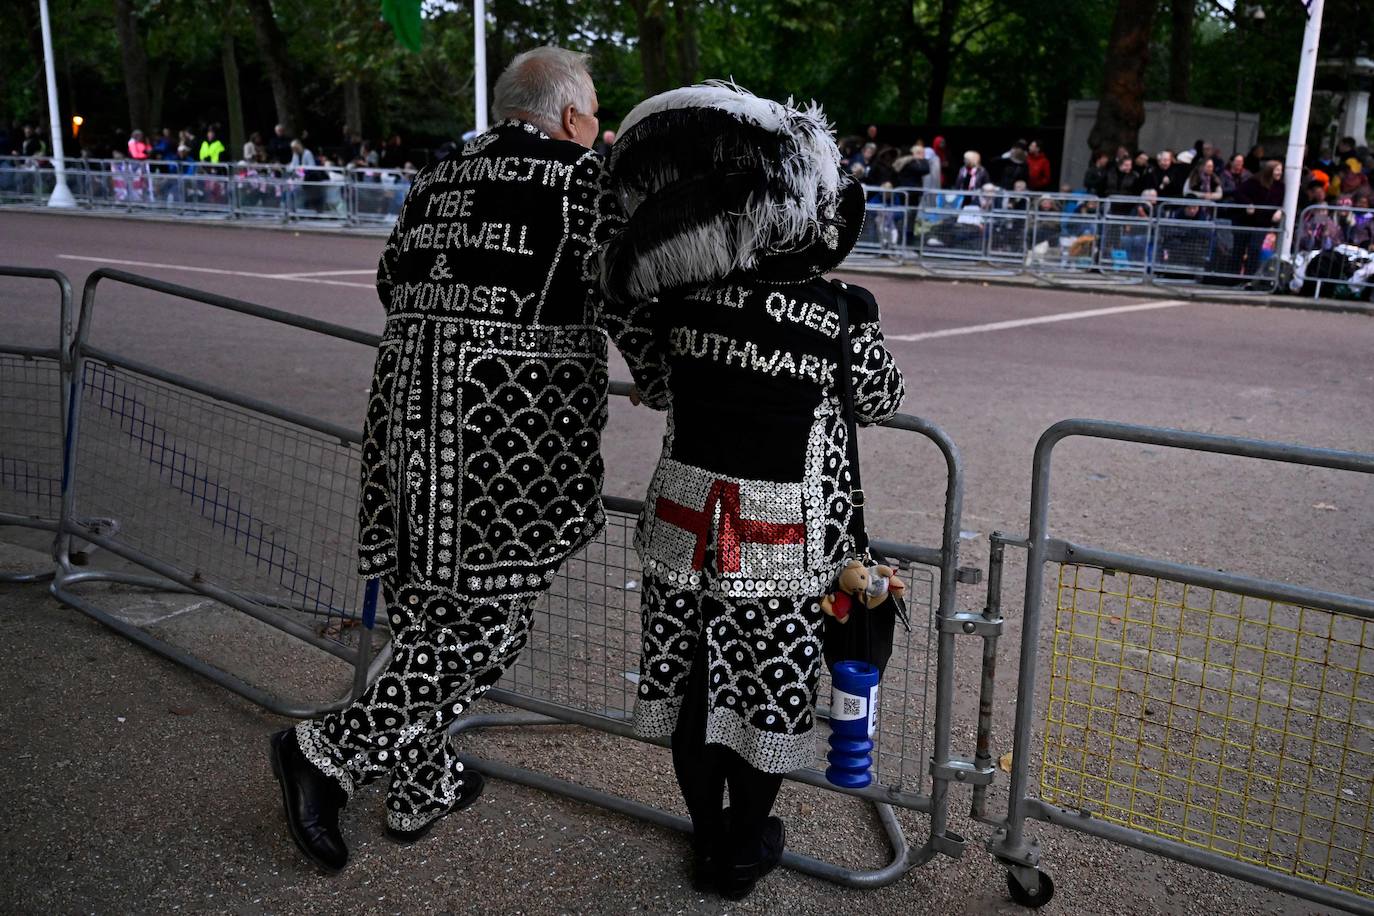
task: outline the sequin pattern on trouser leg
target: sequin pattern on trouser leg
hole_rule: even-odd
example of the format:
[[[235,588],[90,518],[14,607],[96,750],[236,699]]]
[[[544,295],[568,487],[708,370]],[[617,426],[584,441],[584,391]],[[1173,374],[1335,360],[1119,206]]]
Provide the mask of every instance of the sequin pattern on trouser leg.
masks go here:
[[[421,585],[386,587],[394,649],[390,663],[359,700],[342,711],[297,726],[298,743],[309,759],[351,792],[353,788],[390,774],[386,805],[388,824],[395,829],[415,830],[451,809],[463,785],[464,769],[451,744],[447,728],[497,682],[523,649],[529,634],[533,600],[527,597],[474,603],[447,590]]]

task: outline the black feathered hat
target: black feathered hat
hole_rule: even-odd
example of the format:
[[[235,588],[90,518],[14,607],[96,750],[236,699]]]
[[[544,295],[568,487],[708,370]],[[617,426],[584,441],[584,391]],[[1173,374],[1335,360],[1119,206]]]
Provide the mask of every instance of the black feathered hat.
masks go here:
[[[607,294],[616,301],[636,301],[712,283],[738,273],[775,282],[803,282],[835,268],[851,251],[863,226],[864,198],[860,185],[840,170],[840,155],[832,132],[818,104],[799,107],[759,98],[731,83],[714,81],[662,93],[639,104],[627,115],[607,163],[609,181],[627,213],[628,224],[603,253],[602,281]]]

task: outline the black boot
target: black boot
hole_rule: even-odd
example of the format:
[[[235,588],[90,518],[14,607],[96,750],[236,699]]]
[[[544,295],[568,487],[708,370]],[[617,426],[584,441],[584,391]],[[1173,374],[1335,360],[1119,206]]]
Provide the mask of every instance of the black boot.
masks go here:
[[[403,845],[413,844],[424,837],[438,821],[449,814],[465,809],[475,802],[484,790],[485,780],[481,773],[474,770],[465,770],[462,784],[455,802],[448,810],[414,830],[403,830],[387,826],[384,832],[393,840]]]
[[[347,803],[347,795],[339,785],[309,762],[298,746],[293,729],[287,729],[272,735],[270,743],[270,757],[273,771],[280,784],[287,823],[292,837],[299,849],[320,868],[332,873],[339,871],[347,864],[349,853],[338,826],[339,813]]]
[[[758,851],[754,857],[737,857],[729,866],[721,870],[718,888],[722,896],[733,901],[742,900],[750,894],[758,881],[775,869],[781,860],[785,843],[785,827],[779,818],[770,816],[764,821]]]
[[[723,809],[727,752],[722,748],[705,744],[707,695],[705,672],[707,664],[704,643],[702,639],[689,672],[684,702],[672,736],[671,746],[674,771],[693,825],[691,874],[693,887],[700,892],[710,892],[716,888],[721,864],[728,858],[724,851],[727,838],[729,809]]]
[[[693,859],[692,870],[692,884],[694,889],[702,893],[714,892],[719,884],[721,864],[724,859],[723,845],[728,834],[730,818],[730,810],[727,806],[721,814],[721,829],[712,835],[693,835],[692,842]]]

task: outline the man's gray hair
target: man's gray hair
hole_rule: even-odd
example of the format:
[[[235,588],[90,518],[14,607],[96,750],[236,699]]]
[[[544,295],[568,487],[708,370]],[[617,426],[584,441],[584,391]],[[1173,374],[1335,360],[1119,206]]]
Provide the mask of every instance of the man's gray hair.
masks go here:
[[[543,46],[518,54],[496,80],[493,96],[493,114],[497,121],[519,116],[546,131],[558,130],[564,109],[570,104],[586,114],[594,114],[594,88],[587,66],[587,55],[552,46]]]

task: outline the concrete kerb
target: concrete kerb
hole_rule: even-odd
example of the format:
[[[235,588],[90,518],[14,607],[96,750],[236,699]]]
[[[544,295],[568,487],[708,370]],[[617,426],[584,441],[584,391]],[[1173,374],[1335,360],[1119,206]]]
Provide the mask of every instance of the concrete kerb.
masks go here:
[[[1102,283],[1055,284],[1032,276],[972,274],[966,277],[933,275],[920,267],[870,263],[866,260],[843,262],[838,272],[912,281],[927,281],[1051,289],[1074,293],[1111,294],[1145,298],[1177,299],[1184,298],[1200,302],[1367,315],[1374,318],[1374,303],[1323,300],[1274,294],[1226,293],[1211,289],[1182,286],[1164,287]],[[54,211],[45,207],[6,205],[0,209],[49,215],[59,218],[80,217],[133,220],[245,230],[267,230],[291,232],[296,234],[356,238],[360,236],[382,238],[389,234],[389,227],[373,226],[344,227],[305,222],[254,221],[216,218],[191,219],[181,216],[119,211],[75,210]]]
[[[921,268],[846,262],[840,268],[841,272],[901,280],[961,283],[1055,290],[1074,293],[1109,294],[1142,298],[1175,299],[1185,298],[1194,301],[1220,304],[1358,314],[1374,317],[1374,304],[1345,301],[1324,300],[1271,294],[1227,294],[1203,288],[1184,287],[1124,286],[1117,284],[1096,285],[1083,283],[1068,285],[1054,284],[1031,276],[975,275],[967,277],[935,276],[923,272]]]

